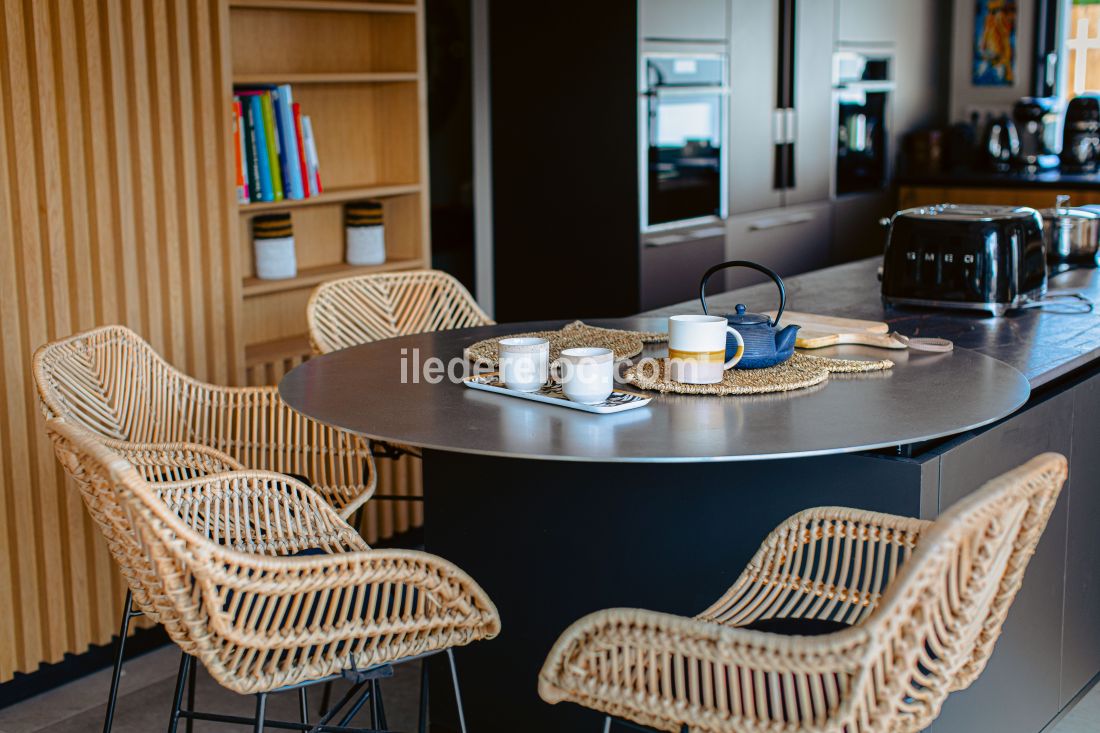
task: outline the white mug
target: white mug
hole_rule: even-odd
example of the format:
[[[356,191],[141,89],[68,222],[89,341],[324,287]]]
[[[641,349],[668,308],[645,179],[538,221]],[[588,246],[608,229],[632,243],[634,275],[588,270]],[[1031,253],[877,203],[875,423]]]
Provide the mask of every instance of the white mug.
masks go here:
[[[543,338],[516,337],[503,339],[498,342],[498,360],[501,380],[507,388],[525,392],[537,391],[546,384],[548,379],[549,361],[549,341]]]
[[[741,358],[744,352],[744,342],[742,336],[728,324],[724,317],[704,315],[678,315],[669,317],[669,367],[672,380],[688,384],[710,384],[722,382],[724,371],[733,367]],[[725,361],[727,333],[732,335],[737,343],[737,350],[732,359]]]
[[[613,391],[614,373],[614,359],[612,350],[604,348],[584,347],[563,349],[556,365],[561,371],[562,390],[566,397],[575,402],[586,404],[598,404],[604,402]]]

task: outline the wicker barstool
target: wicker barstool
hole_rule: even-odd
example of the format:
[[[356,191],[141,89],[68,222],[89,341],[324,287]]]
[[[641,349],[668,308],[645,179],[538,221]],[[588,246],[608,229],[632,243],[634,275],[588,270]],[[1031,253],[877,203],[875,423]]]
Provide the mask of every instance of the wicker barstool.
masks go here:
[[[136,468],[84,428],[61,419],[49,419],[46,426],[61,464],[71,473],[139,604],[163,624],[183,652],[169,728],[173,732],[181,718],[252,725],[255,732],[264,730],[267,693],[298,688],[301,699],[301,723],[278,722],[279,727],[320,732],[347,725],[365,702],[371,700],[376,724],[386,727],[377,692],[377,673],[388,665],[446,651],[454,674],[452,648],[497,635],[500,620],[489,598],[464,572],[441,558],[420,552],[370,550],[355,531],[310,487],[282,474],[259,471],[232,471],[161,483],[148,483]],[[258,694],[254,718],[200,713],[182,703],[192,657],[199,659],[218,683],[241,694]],[[353,678],[352,689],[320,722],[309,724],[305,688],[341,676]],[[461,703],[455,676],[456,699]]]
[[[378,340],[412,334],[494,324],[465,287],[451,275],[437,270],[415,270],[402,272],[372,274],[343,278],[323,283],[314,290],[307,305],[307,321],[313,353],[323,354]],[[398,459],[405,454],[417,459],[421,453],[415,447],[377,442],[371,443],[375,456]],[[390,493],[377,495],[377,500],[422,501],[422,496]]]
[[[315,353],[322,354],[382,339],[427,332],[494,324],[460,282],[445,272],[434,270],[411,271],[362,275],[334,280],[319,285],[312,294],[307,306],[307,319],[312,347]]]
[[[264,469],[308,478],[331,506],[346,518],[364,504],[374,492],[376,475],[368,444],[359,436],[326,426],[291,410],[279,397],[275,387],[236,388],[216,386],[195,380],[174,369],[141,337],[123,326],[107,326],[47,344],[34,353],[33,374],[46,417],[63,417],[92,431],[102,443],[136,463],[148,481],[170,480],[228,469]],[[103,731],[111,729],[128,626],[134,616],[144,612],[157,621],[157,616],[130,582],[121,622],[121,633]]]
[[[969,686],[983,670],[1067,475],[1065,457],[1046,453],[988,483],[947,510],[934,522],[842,508],[816,508],[794,515],[773,532],[726,595],[695,619],[628,608],[599,611],[576,622],[556,642],[539,676],[539,693],[548,703],[571,701],[609,715],[628,724],[669,731],[754,732],[916,733],[932,723],[949,693]]]

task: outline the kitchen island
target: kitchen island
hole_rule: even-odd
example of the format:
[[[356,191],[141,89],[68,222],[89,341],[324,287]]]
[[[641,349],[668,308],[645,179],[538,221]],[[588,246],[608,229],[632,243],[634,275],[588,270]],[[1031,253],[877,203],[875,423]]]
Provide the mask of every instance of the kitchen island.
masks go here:
[[[471,731],[598,731],[599,716],[572,706],[546,706],[537,699],[534,676],[554,639],[571,621],[596,608],[627,605],[693,615],[729,587],[769,529],[788,515],[809,506],[832,504],[931,518],[985,480],[1047,449],[1070,456],[1071,480],[1064,490],[987,671],[971,689],[951,696],[933,730],[1037,733],[1100,671],[1100,538],[1093,528],[1100,513],[1100,461],[1090,444],[1100,424],[1100,387],[1092,363],[1100,353],[1100,316],[1026,312],[998,320],[965,313],[883,311],[878,301],[875,261],[863,261],[788,280],[791,309],[888,321],[905,335],[942,336],[1017,367],[1023,376],[979,358],[971,369],[944,369],[940,384],[898,401],[858,399],[858,379],[836,377],[813,393],[723,398],[660,397],[647,409],[670,418],[653,426],[649,450],[666,460],[613,460],[617,438],[646,429],[607,421],[631,416],[585,416],[558,408],[506,400],[443,383],[430,393],[395,384],[399,346],[417,344],[443,357],[484,336],[484,329],[417,336],[364,346],[310,361],[287,376],[280,388],[289,403],[304,412],[375,437],[428,446],[425,451],[426,547],[468,570],[498,603],[504,624],[500,639],[463,649],[458,656]],[[735,455],[736,436],[766,433],[781,441],[776,425],[826,434],[836,440],[835,450],[803,456],[795,443],[785,447],[792,457]],[[947,413],[968,394],[990,389],[994,382],[1005,386],[964,407],[974,422],[953,422],[946,432],[904,435],[906,417],[936,404]],[[846,432],[858,432],[861,410],[899,425],[875,450],[844,450]],[[730,312],[737,301],[759,310],[769,307],[775,291],[767,286],[717,296],[711,301],[713,312]],[[831,393],[854,396],[805,427],[797,417]],[[381,407],[418,394],[439,395],[412,418]],[[886,389],[916,374],[918,358],[901,353],[896,374],[866,389]],[[453,715],[442,679],[433,698],[433,721],[446,727]],[[1100,289],[1092,270],[1063,274],[1054,286]],[[711,456],[675,442],[677,431],[713,440]],[[826,354],[881,358],[884,353],[860,347],[837,347]],[[545,455],[497,450],[518,444],[547,446]],[[973,355],[961,352],[940,363],[962,364]],[[691,302],[668,312],[699,312]],[[741,418],[711,423],[716,414]],[[1011,409],[988,407],[1002,399]]]

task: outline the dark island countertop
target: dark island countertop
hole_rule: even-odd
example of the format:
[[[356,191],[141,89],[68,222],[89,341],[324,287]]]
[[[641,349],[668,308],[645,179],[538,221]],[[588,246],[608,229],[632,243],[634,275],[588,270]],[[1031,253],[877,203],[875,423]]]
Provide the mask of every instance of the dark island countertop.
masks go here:
[[[870,258],[785,279],[789,310],[889,322],[892,329],[908,336],[940,337],[952,340],[957,347],[970,349],[1008,363],[1026,376],[1033,390],[1100,357],[1100,312],[1084,314],[1067,314],[1038,309],[1015,311],[1000,318],[969,311],[885,308],[881,302],[877,271],[881,258]],[[708,305],[712,313],[730,313],[737,303],[745,303],[751,311],[775,310],[775,285],[768,283],[710,296]],[[1100,301],[1100,269],[1079,269],[1052,276],[1049,289],[1080,291],[1095,302]],[[693,301],[648,312],[642,315],[665,315],[701,311],[698,301]]]
[[[1100,190],[1100,173],[1087,174],[1063,172],[1057,169],[1031,173],[1021,172],[998,173],[990,171],[964,168],[935,173],[904,173],[897,176],[895,182],[900,186],[921,186],[951,188],[969,187],[976,188],[1044,188],[1073,190],[1090,189]]]

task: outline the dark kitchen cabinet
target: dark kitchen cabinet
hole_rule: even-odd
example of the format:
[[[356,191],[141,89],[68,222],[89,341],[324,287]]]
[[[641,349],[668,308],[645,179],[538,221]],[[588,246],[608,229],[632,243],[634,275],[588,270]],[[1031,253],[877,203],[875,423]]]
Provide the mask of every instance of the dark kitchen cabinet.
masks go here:
[[[780,0],[731,0],[731,125],[730,214],[760,211],[782,206],[825,200],[829,197],[831,114],[831,65],[833,46],[834,8],[831,2],[798,2],[794,30],[794,114],[785,116],[777,111],[777,89],[781,48],[779,26]],[[793,144],[795,160],[792,179],[782,182],[777,174],[775,144],[785,137],[786,124],[794,122]]]
[[[1100,376],[1094,376],[1074,390],[1073,423],[1073,449],[1070,465],[1071,484],[1068,499],[1068,532],[1066,554],[1065,604],[1060,704],[1067,704],[1100,668],[1100,583],[1097,579],[1097,570],[1100,566],[1100,529],[1096,526],[1100,513],[1100,452],[1093,447],[1100,432]]]
[[[642,309],[647,310],[698,298],[700,278],[709,267],[722,261],[725,253],[725,228],[720,224],[681,234],[672,232],[664,237],[649,237],[641,253],[643,279],[641,285]],[[723,288],[716,281],[707,292],[721,292]]]
[[[1066,559],[1067,513],[1072,488],[1067,483],[1027,570],[1024,583],[1013,604],[986,669],[970,688],[950,694],[931,729],[932,733],[974,733],[979,730],[1001,733],[1036,733],[1061,709],[1059,682],[1061,667],[1063,597]],[[1067,390],[1037,404],[943,452],[940,459],[940,508],[941,512],[986,481],[1040,453],[1050,451],[1071,455],[1075,390]]]
[[[831,2],[801,2],[797,4],[795,95],[796,122],[794,179],[784,191],[784,204],[788,206],[826,200],[829,196],[832,159],[831,140],[832,94],[831,89],[833,42],[832,34],[821,31],[831,27],[834,21],[834,10]]]
[[[793,207],[783,207],[731,217],[727,223],[726,260],[752,260],[773,269],[784,277],[824,267],[828,261],[830,243],[832,206],[826,201],[815,204]],[[726,269],[726,289],[733,289],[763,281],[762,276],[750,270],[739,268]],[[755,305],[749,310],[762,310],[765,305]],[[766,304],[769,309],[776,308],[775,304]]]
[[[782,192],[775,187],[774,155],[778,30],[778,8],[775,0],[733,0],[731,13],[730,136],[729,210],[732,215],[774,208],[783,205]]]

